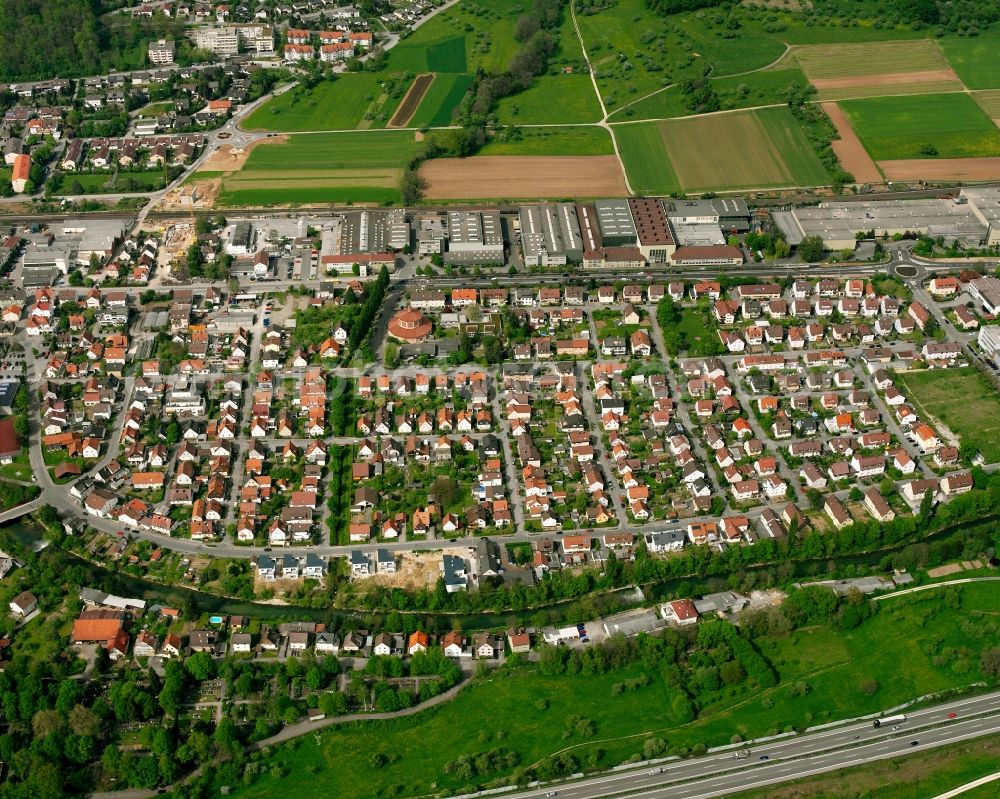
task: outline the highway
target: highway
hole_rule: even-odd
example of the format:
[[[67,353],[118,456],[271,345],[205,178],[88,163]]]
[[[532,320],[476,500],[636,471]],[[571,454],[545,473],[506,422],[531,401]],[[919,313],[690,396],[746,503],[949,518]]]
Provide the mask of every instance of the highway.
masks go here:
[[[561,799],[594,799],[605,796],[617,795],[638,799],[707,799],[749,789],[803,778],[812,775],[908,754],[1000,732],[1000,691],[982,696],[955,700],[907,713],[907,719],[895,730],[889,725],[875,730],[870,720],[858,721],[833,728],[758,744],[746,743],[751,752],[749,758],[736,760],[731,751],[713,753],[699,758],[666,762],[574,781],[541,785],[528,790],[501,794],[506,799],[537,799],[553,792]]]

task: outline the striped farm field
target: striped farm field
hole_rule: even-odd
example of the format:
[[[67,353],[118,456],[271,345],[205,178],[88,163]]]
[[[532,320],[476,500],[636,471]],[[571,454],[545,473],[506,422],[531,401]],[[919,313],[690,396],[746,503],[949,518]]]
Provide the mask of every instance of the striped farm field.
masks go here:
[[[986,114],[995,121],[1000,120],[1000,89],[993,90],[975,91],[970,94],[975,101]]]
[[[230,206],[288,205],[310,203],[336,203],[359,202],[384,203],[399,202],[399,189],[404,167],[417,148],[414,132],[401,130],[293,135],[287,142],[254,149],[241,169],[224,177],[219,197],[219,204]]]
[[[409,127],[442,127],[452,124],[452,113],[458,105],[472,81],[472,76],[461,74],[438,73],[423,97],[422,101],[409,121]]]
[[[682,186],[666,155],[663,137],[661,131],[661,123],[652,122],[636,124],[627,124],[615,126],[614,131],[626,172],[634,192],[641,194],[665,195],[680,191]]]
[[[686,193],[827,185],[831,179],[795,119],[785,106],[631,125],[618,125],[615,130],[634,191],[666,194],[676,190],[677,184]]]
[[[964,87],[936,42],[924,40],[825,45],[807,45],[794,48],[788,58],[798,64],[818,91],[821,99],[832,100],[854,97],[925,93],[927,92],[963,91]]]
[[[931,40],[921,40],[857,43],[819,44],[798,46],[793,49],[790,57],[794,59],[812,81],[854,77],[863,77],[887,74],[923,72],[952,69],[939,47]]]

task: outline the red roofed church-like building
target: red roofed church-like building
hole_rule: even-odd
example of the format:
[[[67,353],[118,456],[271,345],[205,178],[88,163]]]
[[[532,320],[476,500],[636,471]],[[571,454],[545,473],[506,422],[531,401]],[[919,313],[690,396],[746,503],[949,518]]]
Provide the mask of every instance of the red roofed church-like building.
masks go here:
[[[433,328],[432,322],[415,309],[407,308],[396,313],[390,320],[388,326],[388,334],[392,337],[405,343],[417,343],[422,342],[429,338]]]

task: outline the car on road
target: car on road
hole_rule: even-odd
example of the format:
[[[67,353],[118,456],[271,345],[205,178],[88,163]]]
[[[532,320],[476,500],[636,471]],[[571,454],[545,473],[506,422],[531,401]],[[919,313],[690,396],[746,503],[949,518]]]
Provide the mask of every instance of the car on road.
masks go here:
[[[957,717],[957,714],[954,712],[950,712],[946,715],[948,719],[953,719]]]
[[[769,755],[762,755],[758,757],[760,761],[764,761],[769,760]]]
[[[912,740],[910,743],[911,746],[917,746],[919,743],[919,741],[917,740]]]
[[[546,797],[554,797],[558,794],[557,793],[556,791],[550,791],[545,794]]]
[[[661,767],[662,768],[656,768],[652,769],[647,773],[650,775],[655,775],[659,774],[664,773],[665,769]]]

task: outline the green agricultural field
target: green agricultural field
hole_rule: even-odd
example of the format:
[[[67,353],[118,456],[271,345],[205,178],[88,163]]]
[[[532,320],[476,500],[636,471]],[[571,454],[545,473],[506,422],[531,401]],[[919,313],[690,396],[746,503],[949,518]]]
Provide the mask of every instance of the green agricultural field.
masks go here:
[[[971,157],[1000,155],[1000,131],[968,95],[960,93],[893,97],[844,101],[840,104],[865,147],[875,160],[887,160],[932,157]]]
[[[519,155],[523,156],[546,155],[581,156],[612,155],[614,151],[610,136],[605,129],[594,126],[576,126],[552,128],[518,128],[518,138],[507,141],[491,141],[479,151],[476,155]]]
[[[915,406],[921,416],[927,418],[932,425],[939,422],[960,438],[963,444],[977,448],[989,463],[1000,462],[1000,395],[974,366],[958,369],[937,370],[903,373],[898,376],[902,391]]]
[[[427,127],[440,127],[452,124],[452,115],[471,83],[471,76],[460,74],[447,74],[437,73],[435,77],[408,126],[416,128]]]
[[[659,123],[617,124],[614,130],[625,169],[634,192],[641,194],[665,195],[682,191],[681,184],[667,156]]]
[[[934,41],[924,40],[856,43],[840,43],[829,45],[810,45],[795,48],[789,55],[789,59],[797,62],[810,80],[863,77],[886,74],[948,70],[949,64],[941,50]]]
[[[406,89],[396,98],[389,97],[382,85],[389,77],[384,73],[342,73],[333,81],[323,81],[310,90],[303,87],[296,87],[274,98],[257,109],[245,120],[244,127],[249,130],[264,130],[286,132],[340,130],[352,130],[361,126],[369,112],[381,118],[381,126],[390,117]]]
[[[413,131],[374,131],[291,136],[286,143],[262,145],[254,149],[242,169],[224,178],[219,200],[222,205],[267,205],[362,202],[385,203],[398,202],[400,181],[406,164],[416,151],[417,145]]]
[[[828,184],[829,176],[787,106],[757,110],[700,116],[654,123],[616,126],[616,133],[624,134],[619,146],[634,190],[668,194],[674,190],[664,178],[665,170],[660,163],[667,159],[672,166],[672,171],[684,192],[730,191],[791,186],[814,186]]]
[[[1000,30],[991,30],[980,33],[977,37],[950,38],[941,38],[939,43],[953,68],[968,88],[979,89],[1000,88],[1000,59],[996,56],[1000,45]]]
[[[501,124],[546,124],[595,122],[601,120],[601,109],[589,75],[575,73],[540,76],[527,90],[503,99],[498,105],[497,115]]]
[[[993,90],[975,91],[970,94],[975,101],[989,117],[995,120],[1000,118],[1000,89]]]
[[[956,587],[962,607],[943,602],[935,591],[880,602],[879,613],[852,630],[838,632],[827,626],[801,628],[784,637],[758,638],[755,643],[780,676],[776,688],[752,690],[745,683],[722,690],[723,700],[701,709],[695,722],[679,725],[670,700],[674,693],[659,672],[634,665],[607,674],[546,676],[535,667],[496,672],[463,689],[453,700],[413,716],[386,722],[359,722],[327,729],[273,749],[260,766],[253,785],[232,785],[232,797],[268,797],[285,792],[306,799],[335,795],[344,799],[363,799],[390,794],[400,797],[460,792],[469,780],[447,772],[444,765],[458,758],[500,748],[517,754],[520,768],[529,766],[557,751],[569,750],[581,764],[606,768],[640,752],[647,736],[663,737],[671,747],[724,744],[737,734],[747,738],[882,710],[925,694],[969,685],[979,679],[979,652],[996,644],[994,612],[1000,597],[1000,586],[987,582]],[[613,686],[644,673],[651,678],[649,685],[615,693]],[[589,721],[589,736],[567,726],[572,716]],[[492,779],[510,773],[508,769],[488,776]],[[381,752],[379,769],[370,765]]]

